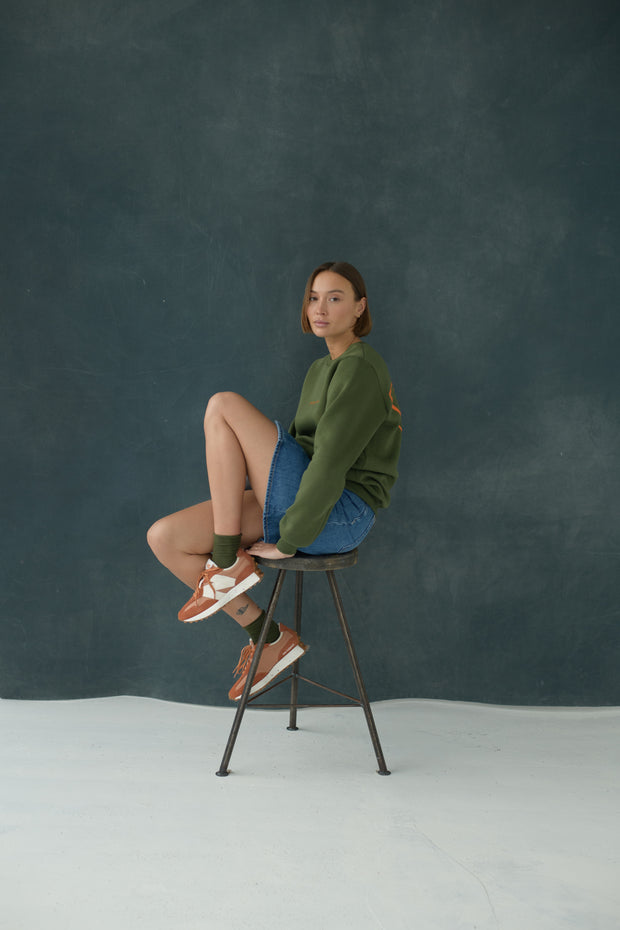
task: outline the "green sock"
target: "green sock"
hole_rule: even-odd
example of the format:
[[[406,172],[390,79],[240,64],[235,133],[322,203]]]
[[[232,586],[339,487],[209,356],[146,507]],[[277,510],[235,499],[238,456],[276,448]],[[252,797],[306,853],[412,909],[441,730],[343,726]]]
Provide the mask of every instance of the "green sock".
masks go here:
[[[214,534],[213,543],[212,559],[218,567],[225,569],[233,565],[237,557],[237,552],[240,546],[241,539],[241,535],[230,536]]]
[[[254,644],[258,642],[264,621],[266,612],[262,611],[259,617],[244,628],[247,633]],[[280,631],[278,625],[272,620],[269,628],[267,632],[266,643],[269,644],[274,642],[280,637]]]

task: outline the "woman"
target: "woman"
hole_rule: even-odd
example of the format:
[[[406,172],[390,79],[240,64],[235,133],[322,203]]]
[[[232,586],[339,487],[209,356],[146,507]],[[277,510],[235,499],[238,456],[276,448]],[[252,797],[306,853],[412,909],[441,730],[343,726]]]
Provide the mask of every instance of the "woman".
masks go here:
[[[182,622],[195,622],[224,609],[251,637],[234,672],[239,676],[228,695],[233,700],[240,700],[265,614],[246,592],[263,577],[253,558],[286,559],[297,553],[323,554],[348,551],[358,546],[374,525],[376,510],[389,504],[389,492],[396,478],[402,428],[388,370],[380,355],[362,340],[372,327],[364,281],[358,271],[347,262],[328,262],[315,269],[308,280],[302,306],[301,329],[324,339],[329,354],[312,363],[304,382],[297,412],[288,434],[237,393],[218,393],[209,400],[204,421],[210,500],[165,517],[151,526],[147,540],[158,560],[195,592],[178,614]],[[293,630],[272,622],[250,693],[256,694],[308,650]]]

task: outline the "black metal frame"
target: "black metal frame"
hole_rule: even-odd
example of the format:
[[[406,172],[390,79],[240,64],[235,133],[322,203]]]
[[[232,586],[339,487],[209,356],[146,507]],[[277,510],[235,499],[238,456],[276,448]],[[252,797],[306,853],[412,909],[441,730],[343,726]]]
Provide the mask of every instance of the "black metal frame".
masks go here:
[[[338,696],[363,708],[378,766],[378,775],[389,775],[363,680],[334,572],[357,563],[357,550],[339,555],[313,556],[297,556],[284,560],[256,559],[263,565],[277,569],[278,573],[244,689],[240,699],[220,767],[216,774],[223,777],[229,774],[229,764],[246,707],[272,690],[290,680],[292,685],[289,704],[256,704],[258,708],[289,707],[289,721],[288,730],[297,730],[297,712],[300,707],[311,707],[346,706],[341,704],[298,704],[298,684],[302,681]],[[295,627],[297,634],[301,634],[301,622],[303,587],[303,573],[307,571],[323,572],[327,576],[358,692],[357,698],[321,684],[299,674],[297,660],[288,676],[279,680],[253,697],[249,693],[265,642],[267,633],[279,599],[287,571],[294,571],[296,575],[295,598]]]

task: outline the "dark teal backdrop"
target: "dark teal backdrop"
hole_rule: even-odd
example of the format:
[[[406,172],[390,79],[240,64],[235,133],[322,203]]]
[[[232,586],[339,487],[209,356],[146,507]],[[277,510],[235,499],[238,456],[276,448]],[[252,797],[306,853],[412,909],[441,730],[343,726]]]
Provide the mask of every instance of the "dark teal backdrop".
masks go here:
[[[4,0],[1,8],[2,478],[0,694],[6,698],[71,698],[128,693],[193,702],[224,703],[243,637],[223,615],[191,628],[177,623],[176,612],[188,593],[153,560],[144,538],[154,518],[207,496],[200,421],[209,395],[220,388],[240,391],[273,417],[290,420],[304,370],[322,346],[299,330],[298,307],[307,274],[320,261],[345,258],[365,274],[376,324],[371,340],[390,364],[404,418],[402,469],[393,504],[361,551],[361,564],[343,577],[343,590],[372,699],[420,697],[523,704],[606,704],[619,702],[619,375],[619,7],[615,0],[328,0]],[[346,669],[326,608],[328,587],[309,579],[307,670],[345,683]]]

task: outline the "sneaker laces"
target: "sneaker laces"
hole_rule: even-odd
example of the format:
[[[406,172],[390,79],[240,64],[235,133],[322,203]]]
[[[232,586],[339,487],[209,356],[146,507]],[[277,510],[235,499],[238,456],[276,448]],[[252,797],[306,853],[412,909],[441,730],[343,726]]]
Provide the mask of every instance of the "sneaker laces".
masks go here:
[[[255,644],[251,642],[242,649],[238,663],[233,673],[236,676],[244,675],[249,668],[255,652]]]
[[[216,565],[212,565],[212,566],[203,570],[199,577],[194,593],[194,602],[197,603],[204,595],[204,587],[210,587],[213,595],[215,595],[215,590],[211,583],[211,577],[223,569]]]

